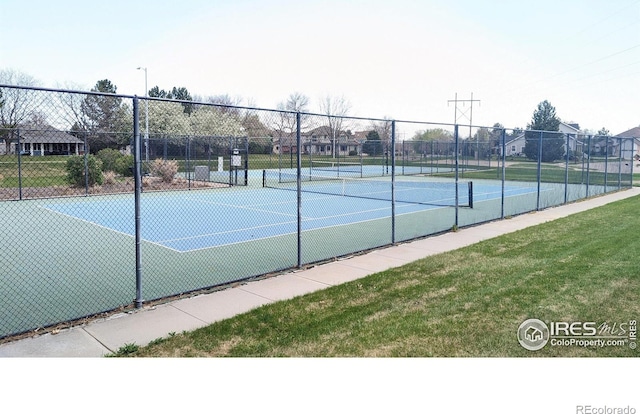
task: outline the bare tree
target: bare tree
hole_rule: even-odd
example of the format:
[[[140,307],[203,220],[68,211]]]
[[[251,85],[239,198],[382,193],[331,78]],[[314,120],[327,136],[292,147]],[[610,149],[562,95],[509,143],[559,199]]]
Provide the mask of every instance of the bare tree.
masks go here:
[[[391,144],[391,119],[385,115],[384,121],[372,121],[370,128],[377,133],[380,138],[381,142],[383,143],[383,147],[388,150]]]
[[[56,96],[60,104],[58,106],[61,110],[61,116],[67,125],[67,129],[74,131],[86,130],[89,124],[89,120],[82,110],[82,105],[85,95],[78,93],[63,93]],[[60,86],[61,89],[72,90],[80,91],[85,87],[78,84],[68,82]]]
[[[28,89],[0,88],[0,137],[5,141],[5,154],[8,154],[13,137],[15,128],[28,119],[32,111],[35,104],[34,99],[36,92]],[[31,87],[38,86],[39,82],[30,75],[10,69],[0,70],[0,84]]]
[[[295,112],[304,112],[308,111],[309,99],[307,96],[298,92],[295,92],[290,94],[286,101],[281,102],[277,105],[278,113],[274,123],[274,127],[278,135],[280,146],[280,150],[282,150],[282,142],[288,144],[290,153],[293,153],[292,150],[295,140],[295,134],[297,129],[296,122],[296,116]],[[306,117],[301,117],[301,122],[300,129],[306,129]]]
[[[347,116],[351,108],[351,103],[342,96],[338,97],[328,95],[320,100],[320,110],[323,115],[326,115],[326,125],[327,131],[332,144],[332,157],[336,158],[336,142],[345,129],[349,128],[344,117]]]

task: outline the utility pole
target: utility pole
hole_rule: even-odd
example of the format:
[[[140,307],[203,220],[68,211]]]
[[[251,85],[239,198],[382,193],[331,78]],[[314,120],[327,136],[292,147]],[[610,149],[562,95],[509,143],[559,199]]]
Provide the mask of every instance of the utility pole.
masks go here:
[[[454,124],[458,124],[459,119],[463,117],[469,120],[469,139],[471,139],[472,127],[473,121],[472,123],[473,106],[474,102],[480,103],[480,100],[473,100],[473,92],[470,99],[458,99],[456,92],[454,100],[448,100],[448,104],[454,102]],[[458,105],[460,102],[464,108],[466,103],[469,103],[469,109],[462,111],[460,115],[458,115]],[[477,147],[479,147],[479,143],[477,141]],[[478,156],[478,162],[479,160],[479,154]],[[479,148],[476,149],[479,151]]]
[[[460,117],[464,117],[468,119],[471,126],[472,120],[473,106],[474,102],[480,103],[480,100],[473,100],[473,93],[471,93],[471,99],[464,100],[462,99],[458,99],[457,96],[458,95],[456,92],[454,100],[448,100],[448,104],[453,102],[455,104],[454,111],[454,124],[458,124]],[[458,105],[460,102],[464,107],[466,103],[470,103],[469,110],[462,111],[459,117],[458,112]],[[467,115],[468,112],[468,117]]]

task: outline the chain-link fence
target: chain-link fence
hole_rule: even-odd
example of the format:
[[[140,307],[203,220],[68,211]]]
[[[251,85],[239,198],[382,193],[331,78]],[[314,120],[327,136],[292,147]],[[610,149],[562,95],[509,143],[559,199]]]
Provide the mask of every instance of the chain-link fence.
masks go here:
[[[471,225],[558,205],[631,186],[638,138],[602,136],[542,131],[523,131],[429,123],[332,116],[108,94],[2,86],[0,145],[0,258],[4,274],[0,280],[0,339],[150,302],[199,291]]]

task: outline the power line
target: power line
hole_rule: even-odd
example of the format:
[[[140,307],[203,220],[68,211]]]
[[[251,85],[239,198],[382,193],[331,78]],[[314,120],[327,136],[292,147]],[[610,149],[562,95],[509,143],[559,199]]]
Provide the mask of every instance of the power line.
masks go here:
[[[469,120],[469,123],[471,126],[472,122],[473,106],[474,102],[480,102],[480,100],[473,100],[473,93],[471,93],[471,99],[466,100],[458,99],[457,95],[459,94],[455,93],[455,100],[448,100],[448,104],[453,102],[455,103],[454,110],[454,124],[458,124],[459,117],[458,114],[458,104],[461,103],[463,107],[466,103],[470,103],[469,110],[462,111],[460,115],[461,117],[463,116]],[[469,112],[469,116],[467,116],[467,112]]]

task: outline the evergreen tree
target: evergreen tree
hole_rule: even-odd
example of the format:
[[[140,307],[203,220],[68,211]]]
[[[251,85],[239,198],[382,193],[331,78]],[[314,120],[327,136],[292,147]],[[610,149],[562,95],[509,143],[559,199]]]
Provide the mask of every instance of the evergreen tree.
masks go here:
[[[565,141],[562,134],[558,132],[559,130],[560,120],[556,114],[556,109],[546,100],[539,104],[533,114],[532,121],[527,127],[527,131],[525,131],[525,147],[524,151],[527,158],[534,160],[538,160],[539,156],[539,146],[540,140],[542,137],[542,147],[541,162],[552,162],[562,158],[564,154],[564,150],[563,146]]]

